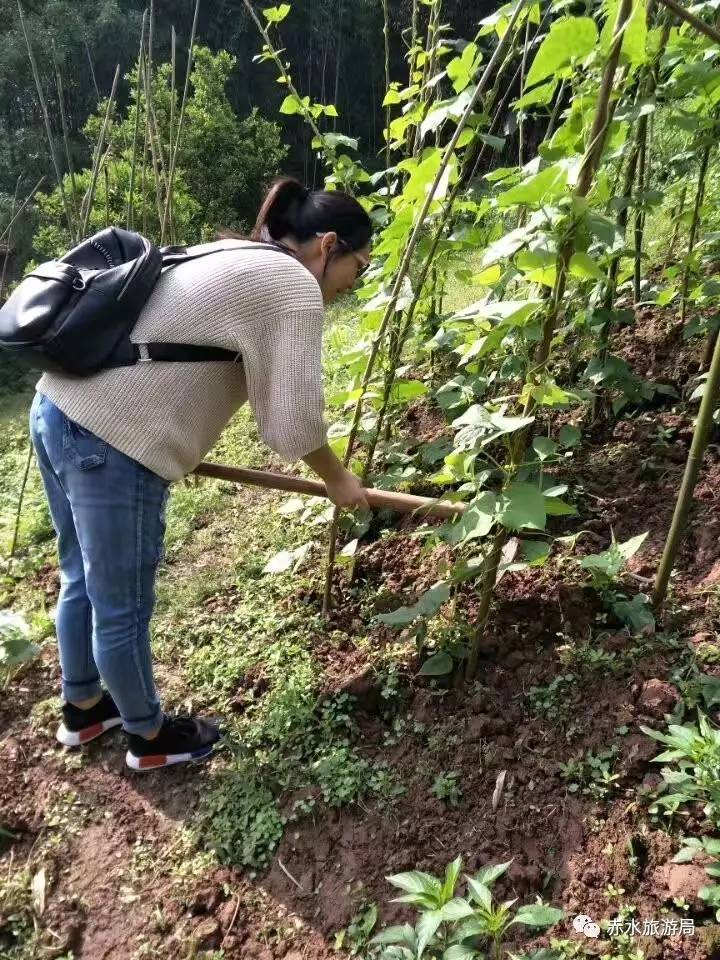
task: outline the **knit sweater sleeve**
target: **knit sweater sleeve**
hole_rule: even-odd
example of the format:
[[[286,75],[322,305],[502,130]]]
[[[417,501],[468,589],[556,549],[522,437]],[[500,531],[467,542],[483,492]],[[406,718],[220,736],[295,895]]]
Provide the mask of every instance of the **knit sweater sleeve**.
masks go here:
[[[243,331],[241,347],[249,400],[263,441],[285,460],[292,463],[326,444],[327,430],[323,414],[325,405],[322,375],[322,337],[323,315],[322,308],[309,307],[289,309],[247,325]]]

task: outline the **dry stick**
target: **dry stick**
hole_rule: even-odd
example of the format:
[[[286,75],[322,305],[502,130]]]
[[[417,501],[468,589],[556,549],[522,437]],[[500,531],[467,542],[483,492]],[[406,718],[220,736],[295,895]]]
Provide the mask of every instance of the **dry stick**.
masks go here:
[[[234,482],[314,496],[327,497],[327,490],[323,482],[260,470],[203,462],[194,471],[198,475]],[[369,505],[378,509],[386,508],[401,513],[415,513],[446,518],[462,515],[467,508],[466,504],[459,502],[455,503],[402,493],[368,488],[365,491]]]
[[[174,181],[178,155],[181,140],[193,63],[194,49],[200,5],[200,0],[196,0],[188,53],[188,57],[182,102],[179,116],[177,134],[172,151],[168,181],[168,189],[165,206],[161,223],[161,242],[164,242],[174,186]]]
[[[692,26],[698,31],[714,42],[720,44],[720,30],[702,20],[687,10],[674,0],[659,0],[663,4],[677,16]]]
[[[46,177],[43,175],[28,195],[3,231],[0,235],[0,243],[4,242],[9,236],[15,223],[38,191],[44,184]]]
[[[599,165],[606,138],[610,114],[609,106],[622,43],[624,28],[632,8],[632,0],[621,0],[618,8],[610,51],[604,68],[593,122],[575,191],[575,198],[582,199],[587,196]],[[476,671],[501,557],[508,533],[501,527],[494,536],[482,579],[480,606],[477,615],[477,627],[471,644],[466,671],[467,680],[472,680]],[[556,280],[551,303],[544,324],[543,335],[535,357],[536,370],[542,371],[546,367],[567,278],[568,265],[572,254],[576,227],[573,223],[564,241],[558,259]],[[528,433],[524,430],[513,447],[510,465],[511,476],[517,470],[523,460],[528,441]],[[524,416],[530,415],[536,404],[531,396],[525,405]]]
[[[423,76],[420,93],[420,100],[423,107],[422,115],[415,127],[415,138],[413,152],[413,157],[419,157],[422,149],[422,135],[421,130],[423,123],[431,108],[434,94],[437,88],[430,89],[428,85],[434,74],[435,65],[437,60],[438,34],[442,0],[433,0],[428,28],[426,49],[430,49],[430,56],[426,58],[423,68]]]
[[[58,94],[58,99],[66,158],[67,165],[70,176],[72,195],[73,217],[76,224],[78,224],[80,219],[77,201],[77,187],[74,166],[70,149],[68,128],[64,102],[64,92],[61,72],[58,64],[55,58],[55,46],[53,41],[53,60],[55,68],[57,90]],[[75,240],[80,239],[76,235]]]
[[[157,208],[158,222],[162,224],[163,212],[162,186],[160,175],[160,163],[158,159],[158,153],[160,149],[160,144],[155,142],[158,137],[151,97],[151,84],[146,72],[145,79],[145,94],[148,123],[148,134],[152,164],[153,177],[155,185],[156,203]]]
[[[452,157],[458,141],[471,115],[478,100],[483,93],[498,63],[504,55],[519,15],[527,0],[519,0],[512,18],[504,35],[496,48],[483,73],[442,157],[438,171],[418,215],[397,272],[389,300],[379,328],[374,337],[356,405],[344,457],[345,466],[349,463],[360,422],[363,400],[372,376],[377,355],[390,323],[396,311],[397,302],[429,210],[440,182]],[[323,609],[325,613],[329,611],[338,523],[338,511],[336,508],[331,526]]]
[[[698,231],[705,190],[705,183],[713,142],[709,141],[703,151],[699,170],[692,218],[690,228],[686,257],[681,286],[681,325],[685,325],[687,306],[687,298],[689,286],[691,267],[691,262]]]
[[[131,164],[128,200],[126,220],[126,224],[128,231],[134,227],[134,192],[140,117],[140,108],[141,87],[144,65],[144,51],[146,26],[148,12],[146,8],[143,15],[141,31],[140,49],[138,59],[138,67],[135,97],[135,107],[136,111]]]
[[[96,147],[96,153],[93,165],[91,180],[81,208],[81,236],[86,234],[96,190],[105,141],[115,100],[120,73],[120,67],[118,63],[116,69],[101,131]]]
[[[77,236],[76,227],[67,200],[62,176],[55,148],[46,101],[43,92],[39,72],[27,29],[21,0],[17,0],[17,4],[22,28],[41,109],[53,165],[67,223],[71,236]]]
[[[6,247],[6,251],[3,260],[3,265],[2,274],[0,278],[0,304],[2,301],[6,279],[7,267],[11,249],[12,239],[12,231],[10,231]],[[19,175],[17,180],[11,208],[10,223],[14,223],[15,215],[20,184],[23,175]]]
[[[720,340],[716,341],[709,373],[699,411],[692,442],[666,543],[657,573],[652,595],[652,603],[656,608],[661,606],[666,596],[669,581],[674,563],[685,531],[688,514],[692,503],[694,491],[701,468],[711,429],[720,386]]]

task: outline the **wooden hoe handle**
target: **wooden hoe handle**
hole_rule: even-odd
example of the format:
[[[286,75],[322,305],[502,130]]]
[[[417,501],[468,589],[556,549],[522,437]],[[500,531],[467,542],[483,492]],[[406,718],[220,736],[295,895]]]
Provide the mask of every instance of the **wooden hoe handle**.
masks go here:
[[[262,487],[318,496],[327,497],[326,485],[321,482],[278,473],[206,462],[202,462],[194,471],[198,475],[234,482],[250,484]],[[444,518],[448,518],[464,514],[467,505],[458,501],[454,503],[392,491],[383,491],[366,487],[366,497],[370,505],[375,508],[387,508],[400,513],[417,513]]]

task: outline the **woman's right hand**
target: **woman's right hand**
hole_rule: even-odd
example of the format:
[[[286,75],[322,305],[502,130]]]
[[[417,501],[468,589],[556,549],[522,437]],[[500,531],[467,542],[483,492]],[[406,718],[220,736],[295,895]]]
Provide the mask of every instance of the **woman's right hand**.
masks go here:
[[[366,496],[366,492],[359,478],[351,471],[344,468],[337,475],[325,481],[326,488],[329,499],[338,507],[355,508],[366,510],[370,509]]]

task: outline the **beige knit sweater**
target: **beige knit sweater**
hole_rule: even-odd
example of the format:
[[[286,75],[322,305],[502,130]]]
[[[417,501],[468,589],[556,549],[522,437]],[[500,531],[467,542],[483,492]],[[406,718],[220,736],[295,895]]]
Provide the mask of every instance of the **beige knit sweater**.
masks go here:
[[[246,251],[247,241],[224,241],[216,246],[232,248],[163,272],[130,336],[137,343],[164,341],[222,347],[240,352],[243,362],[143,362],[131,367],[109,369],[84,379],[53,373],[44,373],[36,388],[51,399],[68,417],[167,480],[176,480],[193,470],[218,439],[232,414],[248,399],[264,441],[289,463],[321,447],[327,441],[321,361],[323,306],[320,288],[312,274],[293,258],[274,249]]]

